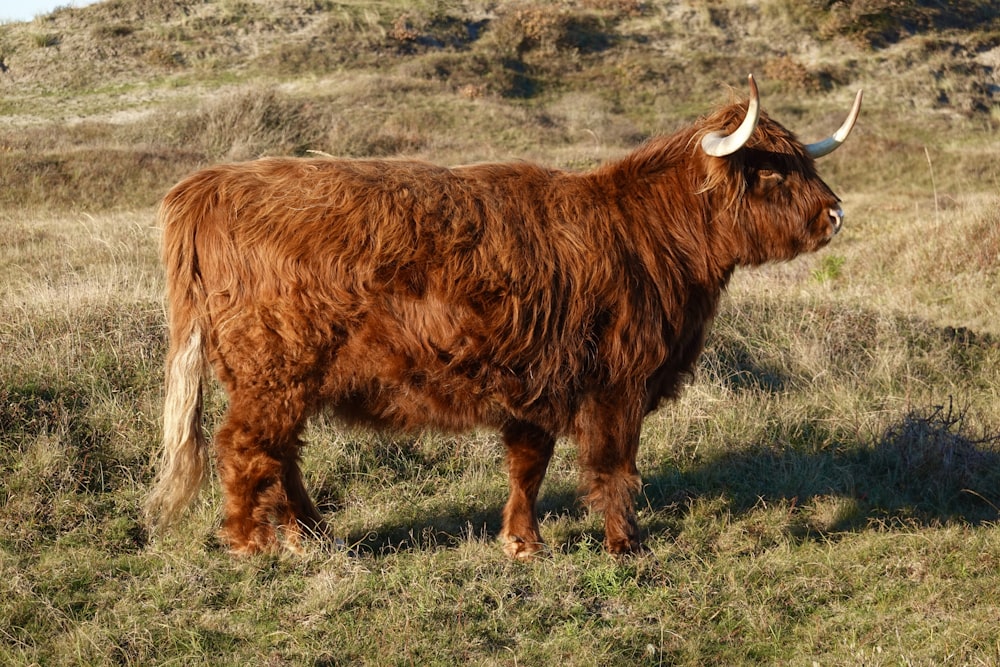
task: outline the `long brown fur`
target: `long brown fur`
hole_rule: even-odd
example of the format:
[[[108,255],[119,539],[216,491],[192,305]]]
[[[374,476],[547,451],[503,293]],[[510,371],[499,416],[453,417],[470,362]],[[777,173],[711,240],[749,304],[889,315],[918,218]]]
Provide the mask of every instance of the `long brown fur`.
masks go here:
[[[308,497],[299,470],[300,433],[308,416],[326,408],[348,422],[404,430],[430,427],[458,432],[482,425],[500,430],[508,450],[511,494],[503,515],[502,538],[511,557],[529,557],[541,547],[534,505],[556,438],[570,435],[578,445],[587,500],[606,515],[606,547],[616,554],[640,547],[632,500],[641,483],[635,463],[642,418],[664,399],[675,398],[695,363],[724,287],[735,267],[791,258],[825,245],[836,230],[828,212],[839,200],[815,174],[814,164],[795,137],[764,114],[749,144],[728,158],[707,157],[699,147],[703,134],[731,130],[744,118],[746,104],[733,104],[675,134],[651,140],[626,157],[587,173],[570,173],[525,163],[487,164],[450,168],[403,160],[271,159],[212,167],[193,174],[168,192],[159,212],[167,277],[171,340],[163,465],[148,507],[153,522],[168,523],[189,503],[202,483],[206,442],[200,431],[200,381],[209,363],[229,393],[228,414],[214,441],[225,500],[224,538],[235,553],[268,550],[321,527],[321,517]]]

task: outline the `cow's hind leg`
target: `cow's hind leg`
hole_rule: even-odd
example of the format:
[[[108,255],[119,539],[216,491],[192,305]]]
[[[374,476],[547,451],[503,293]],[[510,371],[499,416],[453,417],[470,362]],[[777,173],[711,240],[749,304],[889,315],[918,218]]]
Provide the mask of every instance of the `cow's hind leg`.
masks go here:
[[[304,420],[304,409],[296,409],[295,400],[283,402],[280,409],[266,399],[253,400],[245,394],[232,395],[228,415],[216,438],[220,475],[225,497],[225,515],[221,536],[233,552],[245,554],[277,550],[280,539],[288,548],[297,549],[303,533],[321,531],[322,519],[306,492],[299,467],[300,433]]]
[[[505,553],[512,558],[521,559],[531,558],[544,547],[538,525],[535,506],[539,490],[554,449],[554,438],[542,429],[527,423],[517,422],[506,427],[503,432],[503,439],[506,446],[509,475],[510,495],[503,513],[503,525],[501,533]]]

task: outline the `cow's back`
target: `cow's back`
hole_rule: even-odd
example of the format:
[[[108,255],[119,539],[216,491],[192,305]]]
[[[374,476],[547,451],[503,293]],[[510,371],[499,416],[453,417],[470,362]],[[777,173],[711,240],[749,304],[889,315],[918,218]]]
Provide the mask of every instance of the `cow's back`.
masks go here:
[[[611,282],[620,278],[606,249],[597,249],[592,220],[580,209],[580,197],[566,196],[572,176],[520,164],[445,169],[420,162],[270,159],[206,169],[178,185],[166,201],[200,201],[195,242],[213,330],[211,353],[220,377],[231,384],[243,376],[257,374],[262,349],[281,359],[284,371],[315,388],[316,403],[327,402],[348,419],[406,428],[432,425],[461,431],[477,424],[498,425],[514,417],[534,420],[564,431],[576,394],[585,382],[601,382],[599,370],[588,366],[597,358],[601,335],[614,323],[616,304],[602,301]]]

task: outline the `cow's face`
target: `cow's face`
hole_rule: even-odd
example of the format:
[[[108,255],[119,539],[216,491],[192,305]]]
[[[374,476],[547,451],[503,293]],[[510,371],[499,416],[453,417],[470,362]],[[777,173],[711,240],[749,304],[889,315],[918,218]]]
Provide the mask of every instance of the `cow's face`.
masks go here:
[[[860,111],[861,96],[860,91],[847,121],[834,135],[816,144],[803,145],[789,131],[760,111],[756,87],[751,76],[751,98],[740,126],[730,132],[714,130],[705,134],[700,145],[706,159],[707,182],[713,182],[724,198],[716,204],[730,213],[730,224],[734,225],[744,239],[737,258],[738,263],[753,264],[786,259],[823,247],[841,230],[844,216],[839,199],[817,174],[814,160],[837,148],[847,137]],[[726,128],[735,125],[735,120],[720,118]]]
[[[797,142],[782,141],[764,141],[761,145],[745,149],[741,176],[744,182],[744,194],[739,206],[740,216],[739,224],[747,227],[746,232],[758,238],[758,258],[746,258],[754,263],[776,259],[788,259],[800,253],[814,251],[826,245],[841,229],[844,217],[839,198],[817,174],[813,159],[803,152]],[[788,133],[775,124],[771,129],[769,119],[764,119],[759,129],[766,139],[772,139],[777,132]]]

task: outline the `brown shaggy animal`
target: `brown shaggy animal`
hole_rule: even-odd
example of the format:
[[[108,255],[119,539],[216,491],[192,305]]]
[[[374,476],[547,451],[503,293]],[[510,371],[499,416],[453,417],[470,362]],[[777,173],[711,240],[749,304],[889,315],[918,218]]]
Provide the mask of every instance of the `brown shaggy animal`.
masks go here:
[[[208,449],[201,427],[202,381],[210,364],[229,394],[228,413],[214,440],[225,499],[224,540],[236,554],[296,546],[301,536],[323,525],[299,474],[300,435],[308,417],[325,408],[350,423],[405,430],[429,427],[459,432],[481,425],[499,430],[507,449],[510,489],[500,533],[511,557],[529,557],[542,547],[534,505],[557,437],[570,436],[576,443],[588,502],[605,514],[605,548],[615,554],[640,547],[632,497],[641,486],[635,460],[643,417],[665,399],[674,398],[692,371],[723,290],[735,267],[785,259],[826,246],[843,221],[838,198],[816,174],[813,158],[840,145],[858,115],[860,92],[848,122],[831,138],[807,147],[760,111],[752,77],[750,101],[728,106],[671,136],[655,138],[622,159],[587,173],[571,173],[523,163],[446,167],[400,160],[273,159],[210,167],[188,177],[168,192],[159,211],[168,288],[170,344],[160,477],[147,507],[152,523],[168,523],[194,498],[205,476]]]

